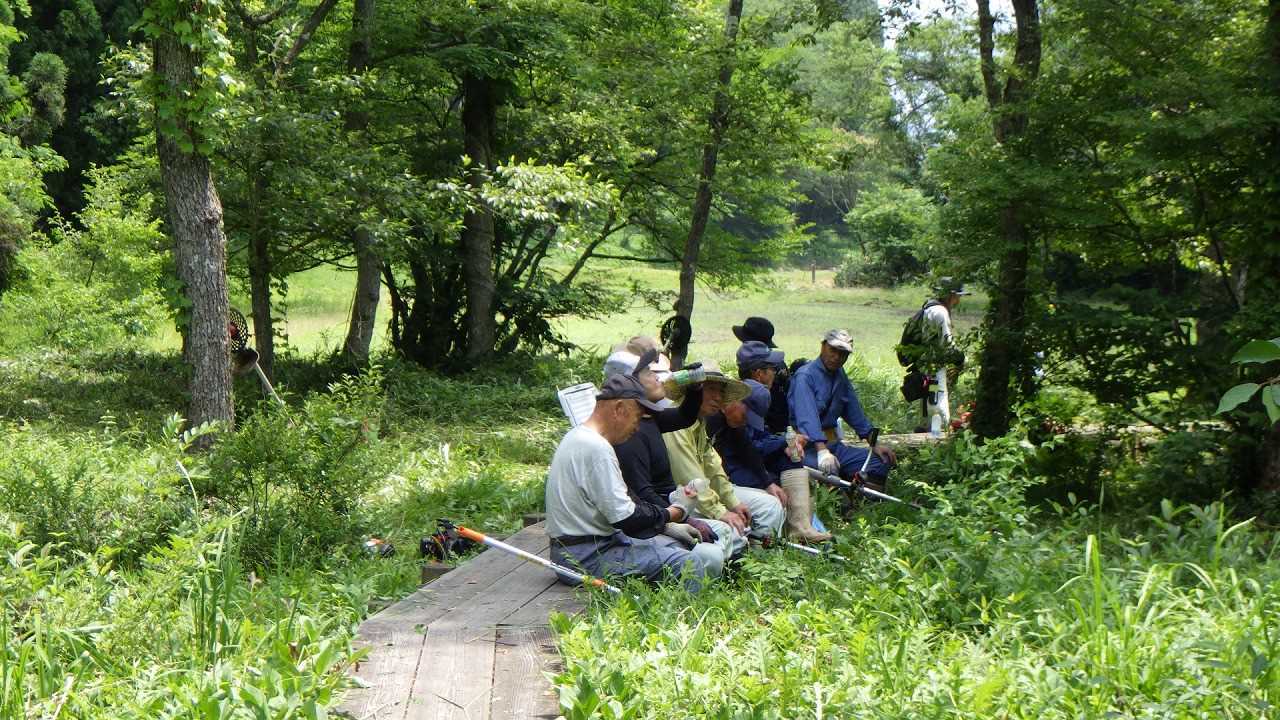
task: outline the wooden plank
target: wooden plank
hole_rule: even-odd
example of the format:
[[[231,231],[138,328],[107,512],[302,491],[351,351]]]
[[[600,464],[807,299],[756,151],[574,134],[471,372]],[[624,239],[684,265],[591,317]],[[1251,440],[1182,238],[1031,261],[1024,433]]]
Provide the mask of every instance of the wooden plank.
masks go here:
[[[463,611],[448,614],[431,624],[422,651],[419,670],[412,688],[407,715],[407,720],[451,720],[455,718],[484,719],[489,718],[490,698],[494,683],[495,628],[500,620],[540,595],[555,581],[554,575],[541,566],[526,564],[508,575],[502,582],[491,587],[488,592],[476,596]]]
[[[558,696],[546,674],[559,671],[559,658],[551,630],[546,627],[518,627],[500,626],[497,631],[495,650],[493,681],[489,715],[492,720],[519,720],[525,718],[556,718],[559,714]]]
[[[407,703],[405,720],[487,720],[489,716],[489,698],[493,682],[494,645],[496,632],[493,628],[481,629],[454,624],[429,628],[423,650],[419,670]]]
[[[569,586],[554,581],[543,592],[502,619],[499,625],[507,627],[548,627],[548,617],[552,611],[559,611],[568,614],[575,614],[585,607],[586,594],[597,591]]]
[[[466,610],[470,602],[479,595],[490,593],[491,588],[528,563],[511,555],[490,549],[463,564],[448,574],[366,620],[358,629],[357,643],[370,649],[368,657],[355,672],[369,687],[349,690],[338,710],[352,717],[373,720],[400,720],[408,710],[430,624],[457,610]],[[508,539],[509,543],[544,556],[550,544],[541,524],[525,529]],[[535,588],[539,593],[545,584]],[[537,568],[548,576],[550,572]]]
[[[350,717],[362,720],[402,720],[405,716],[407,701],[416,674],[426,633],[405,625],[402,629],[381,631],[362,637],[363,644],[371,649],[370,655],[352,671],[369,687],[354,688],[347,692],[339,709]]]
[[[398,602],[365,620],[360,627],[360,633],[406,624],[427,624],[456,608],[461,607],[473,597],[487,590],[515,570],[528,562],[507,553],[488,549],[451,572],[421,588]],[[535,525],[524,529],[505,541],[522,549],[545,556],[550,544],[543,526]]]

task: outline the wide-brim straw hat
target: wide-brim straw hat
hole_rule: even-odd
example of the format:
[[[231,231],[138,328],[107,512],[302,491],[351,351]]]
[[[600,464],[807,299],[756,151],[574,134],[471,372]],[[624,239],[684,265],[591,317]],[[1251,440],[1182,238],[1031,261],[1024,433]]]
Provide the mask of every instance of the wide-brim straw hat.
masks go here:
[[[725,375],[714,361],[702,361],[702,367],[706,374],[705,383],[718,383],[722,385],[722,403],[726,405],[744,400],[750,393],[750,387],[741,381]],[[689,386],[685,385],[678,385],[673,379],[669,378],[663,382],[667,397],[675,403],[680,403],[683,399]]]

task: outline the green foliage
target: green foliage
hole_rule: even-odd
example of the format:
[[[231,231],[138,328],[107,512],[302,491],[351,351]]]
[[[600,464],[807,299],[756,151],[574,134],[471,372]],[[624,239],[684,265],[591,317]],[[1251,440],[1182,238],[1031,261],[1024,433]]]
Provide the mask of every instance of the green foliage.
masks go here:
[[[0,309],[0,341],[11,347],[41,346],[65,349],[89,347],[107,349],[137,344],[156,331],[168,313],[161,292],[161,284],[169,268],[163,252],[165,241],[157,221],[149,218],[154,200],[149,194],[136,195],[119,169],[92,170],[86,208],[78,215],[79,227],[67,222],[58,222],[48,240],[27,245],[18,258],[27,273]]]
[[[1267,414],[1270,424],[1280,423],[1280,393],[1276,392],[1280,384],[1280,376],[1275,376],[1261,383],[1248,382],[1239,384],[1231,388],[1224,393],[1218,405],[1217,414],[1233,410],[1257,394]],[[1265,364],[1280,360],[1280,338],[1267,341],[1259,340],[1251,341],[1241,348],[1232,358],[1232,363],[1239,365],[1257,363]]]
[[[315,584],[319,589],[300,592],[294,577],[280,576],[267,583],[249,583],[239,566],[235,523],[220,520],[175,536],[171,544],[148,555],[144,569],[127,573],[114,570],[104,556],[87,555],[79,565],[62,562],[53,552],[55,546],[30,543],[11,525],[0,526],[0,663],[0,711],[7,717],[68,715],[85,719],[130,718],[259,717],[271,712],[284,716],[317,718],[344,682],[342,670],[355,656],[347,626],[369,586],[352,597],[332,577]]]
[[[845,287],[865,285],[890,287],[921,278],[928,270],[928,263],[937,233],[937,209],[918,189],[896,185],[882,185],[862,195],[857,204],[844,218],[862,250],[860,254],[847,256],[836,276],[836,286]]]
[[[234,75],[234,60],[226,33],[224,3],[220,0],[207,0],[194,4],[177,0],[153,0],[145,5],[137,27],[153,43],[158,40],[174,44],[193,62],[192,77],[162,78],[154,68],[148,81],[158,130],[173,140],[183,153],[211,156],[220,124],[226,116],[226,99],[240,89],[240,82]],[[185,69],[174,67],[173,72],[180,73]]]
[[[200,476],[195,490],[231,511],[240,510],[244,513],[244,553],[253,566],[267,565],[273,560],[320,554],[350,542],[355,518],[360,517],[362,498],[387,474],[386,457],[380,452],[378,434],[383,410],[379,375],[375,372],[334,383],[328,393],[309,396],[298,412],[267,406],[241,424],[236,433],[221,440],[207,459],[207,471]]]
[[[138,435],[118,430],[109,414],[97,433],[65,433],[55,437],[33,431],[29,426],[9,424],[3,429],[8,442],[0,453],[0,514],[22,525],[25,536],[38,545],[55,544],[59,554],[96,553],[126,564],[135,562],[168,536],[190,511],[191,498],[172,467],[176,453],[161,446],[140,454],[132,444]]]

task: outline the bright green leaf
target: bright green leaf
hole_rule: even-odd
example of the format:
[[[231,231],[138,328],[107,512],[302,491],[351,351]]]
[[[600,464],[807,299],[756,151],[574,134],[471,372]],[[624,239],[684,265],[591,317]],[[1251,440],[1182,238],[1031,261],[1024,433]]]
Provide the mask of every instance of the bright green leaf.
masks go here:
[[[1280,344],[1274,341],[1256,340],[1250,342],[1240,349],[1231,360],[1232,363],[1244,363],[1269,362],[1280,359]]]
[[[1280,386],[1276,385],[1272,385],[1264,387],[1261,395],[1263,405],[1272,424],[1280,422]]]
[[[1233,409],[1251,398],[1255,392],[1259,389],[1260,385],[1256,383],[1244,383],[1236,386],[1230,389],[1223,395],[1216,413],[1222,413]]]

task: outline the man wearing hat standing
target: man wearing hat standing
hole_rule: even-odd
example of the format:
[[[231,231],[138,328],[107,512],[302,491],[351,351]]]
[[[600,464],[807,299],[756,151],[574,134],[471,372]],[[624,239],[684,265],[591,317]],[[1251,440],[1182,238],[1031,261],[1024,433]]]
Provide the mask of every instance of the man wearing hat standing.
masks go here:
[[[805,450],[805,464],[849,480],[860,469],[869,450],[846,446],[838,421],[842,419],[861,438],[866,439],[873,429],[843,368],[852,350],[850,335],[845,330],[833,329],[824,334],[819,357],[803,366],[793,377],[789,395],[793,426],[809,440]],[[892,449],[878,446],[871,449],[874,454],[867,467],[867,479],[883,486],[889,470],[897,461]]]
[[[735,486],[729,478],[707,432],[706,419],[719,413],[728,405],[742,401],[750,391],[746,385],[723,374],[715,363],[704,362],[701,367],[706,376],[702,386],[703,397],[699,421],[687,429],[662,435],[670,458],[673,476],[677,484],[686,485],[698,479],[706,479],[707,487],[699,492],[694,503],[695,515],[721,521],[734,530],[736,550],[744,544],[748,532],[777,536],[781,529],[785,515],[780,501],[765,490]],[[672,379],[665,383],[668,397],[674,401],[680,400],[688,389]]]
[[[787,390],[789,383],[785,365],[780,365],[776,370],[775,382],[769,383],[770,395],[770,402],[768,410],[764,415],[764,426],[771,433],[784,433],[789,423],[789,406]],[[771,349],[778,348],[773,339],[775,330],[773,324],[765,318],[752,316],[746,319],[742,325],[731,327],[734,334],[742,343],[759,342]],[[739,377],[745,380],[747,376],[740,373]]]
[[[671,574],[681,578],[689,591],[700,590],[704,578],[719,575],[719,566],[708,562],[708,556],[696,554],[655,535],[667,531],[692,541],[699,534],[693,528],[676,522],[684,517],[684,510],[676,505],[663,507],[630,498],[611,444],[624,442],[635,432],[645,412],[659,412],[661,407],[647,399],[641,380],[629,375],[616,375],[605,381],[590,417],[565,435],[553,456],[545,490],[546,526],[551,539],[550,559],[595,576],[639,576],[654,581]]]
[[[925,350],[918,360],[918,368],[929,380],[929,391],[923,401],[925,422],[937,413],[942,429],[951,426],[951,402],[947,387],[955,383],[947,382],[964,368],[964,353],[956,344],[954,335],[951,331],[951,312],[960,302],[961,297],[969,294],[963,284],[952,277],[938,278],[938,285],[933,287],[934,298],[926,302],[920,309],[920,334]]]

